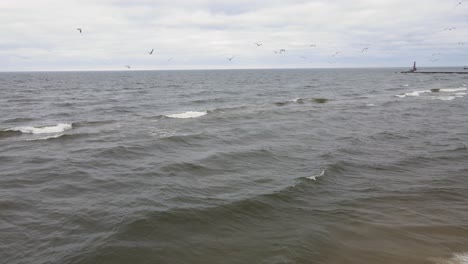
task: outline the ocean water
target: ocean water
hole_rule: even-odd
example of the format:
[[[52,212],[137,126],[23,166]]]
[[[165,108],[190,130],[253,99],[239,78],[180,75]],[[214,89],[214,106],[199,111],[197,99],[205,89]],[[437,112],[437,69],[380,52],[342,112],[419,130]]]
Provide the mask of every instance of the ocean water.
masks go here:
[[[398,69],[351,69],[299,70],[145,71],[89,72],[0,73],[0,263],[69,263],[73,264],[106,263],[402,263],[468,263],[468,75],[439,75],[397,74]]]

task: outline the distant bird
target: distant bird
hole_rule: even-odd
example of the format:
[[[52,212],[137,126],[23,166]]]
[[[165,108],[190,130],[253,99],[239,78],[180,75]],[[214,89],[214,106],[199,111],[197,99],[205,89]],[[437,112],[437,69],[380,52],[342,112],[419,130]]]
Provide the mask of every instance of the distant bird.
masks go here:
[[[464,43],[460,42],[459,41],[458,45],[464,45]]]
[[[314,44],[312,44],[308,46],[312,47],[316,47],[318,46]]]
[[[173,58],[171,58],[167,60],[169,62],[173,60]]]
[[[262,43],[257,43],[257,42],[253,44],[257,45],[257,47],[259,47],[263,45]]]
[[[286,50],[285,49],[281,49],[280,48],[279,53],[286,52]]]
[[[129,69],[132,67],[129,65],[124,66]]]
[[[151,56],[153,54],[154,50],[153,48],[149,53]]]
[[[233,56],[229,58],[226,58],[230,61],[232,61],[233,58],[235,58],[235,56]]]
[[[300,58],[307,60],[307,57],[305,56],[300,56]]]
[[[440,53],[434,53],[430,56],[440,56],[442,54]]]
[[[456,29],[456,27],[452,27],[448,28],[444,28],[444,31],[451,31]]]
[[[365,49],[364,47],[361,51],[362,53],[368,50],[367,46]]]
[[[460,5],[462,5],[462,1],[461,1],[454,7],[456,8]]]
[[[336,52],[336,53],[331,56],[334,57],[342,52]]]
[[[81,28],[77,28],[77,29],[81,35],[82,32],[82,29]]]

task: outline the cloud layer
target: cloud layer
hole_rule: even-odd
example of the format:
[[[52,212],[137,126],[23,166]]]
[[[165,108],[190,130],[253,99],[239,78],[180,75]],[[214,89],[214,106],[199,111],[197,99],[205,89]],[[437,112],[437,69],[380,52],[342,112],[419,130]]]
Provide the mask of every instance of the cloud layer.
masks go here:
[[[133,69],[214,69],[239,68],[362,67],[409,66],[414,59],[421,65],[431,66],[468,64],[468,2],[440,0],[358,0],[354,1],[340,0],[268,0],[209,1],[205,0],[79,0],[1,0],[0,8],[0,71],[47,70],[123,70],[125,65],[131,65]],[[78,33],[77,28],[83,28],[83,34]],[[154,48],[153,56],[147,53]],[[282,48],[287,52],[277,53]],[[256,42],[264,44],[257,47]],[[226,59],[234,56],[233,60]]]

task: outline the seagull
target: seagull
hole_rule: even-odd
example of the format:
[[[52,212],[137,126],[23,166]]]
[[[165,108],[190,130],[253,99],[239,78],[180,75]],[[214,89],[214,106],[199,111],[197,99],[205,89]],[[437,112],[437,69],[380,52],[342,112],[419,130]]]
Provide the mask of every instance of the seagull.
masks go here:
[[[363,53],[364,52],[368,50],[367,46],[366,48],[363,48],[361,52]]]
[[[454,7],[456,8],[463,3],[461,2],[463,1],[461,1]]]
[[[460,42],[459,41],[458,45],[464,45],[464,43]]]
[[[257,43],[257,42],[253,44],[257,45],[257,47],[259,47],[263,45],[262,43]]]
[[[279,53],[286,52],[286,50],[285,49],[281,49],[280,48]]]
[[[81,33],[82,33],[82,29],[81,28],[77,28],[77,30]]]
[[[312,44],[308,46],[312,47],[316,47],[318,46],[314,44]]]
[[[153,54],[154,50],[153,48],[149,53],[151,56]]]
[[[233,56],[229,58],[226,58],[230,61],[232,61],[233,58],[235,58],[235,56]]]
[[[167,60],[168,62],[172,61],[173,58],[171,58]]]
[[[444,28],[444,31],[451,31],[456,29],[456,27],[452,27],[448,28]]]
[[[342,52],[336,52],[336,53],[331,56],[334,57]]]
[[[131,68],[130,65],[126,65],[125,67],[129,69]]]

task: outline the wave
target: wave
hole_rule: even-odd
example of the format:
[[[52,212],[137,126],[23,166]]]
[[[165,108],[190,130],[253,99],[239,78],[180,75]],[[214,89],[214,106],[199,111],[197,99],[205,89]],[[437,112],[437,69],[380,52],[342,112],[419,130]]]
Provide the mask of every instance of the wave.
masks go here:
[[[85,121],[73,123],[72,124],[73,127],[82,127],[97,126],[109,124],[116,122],[113,120],[103,120],[101,121]]]
[[[4,123],[13,123],[30,122],[35,120],[33,118],[29,118],[22,117],[18,118],[14,118],[5,120]]]
[[[446,101],[450,101],[455,99],[456,98],[458,97],[454,96],[439,96],[437,97],[432,97],[432,99]]]
[[[452,92],[465,91],[468,89],[464,87],[459,87],[461,88],[448,88],[440,89],[441,92]]]
[[[26,139],[26,141],[48,140],[52,140],[50,139],[57,140],[76,139],[81,138],[88,137],[92,135],[92,134],[87,133],[69,134],[59,133],[61,134],[49,134],[45,136]]]
[[[176,114],[164,115],[165,117],[172,118],[184,119],[189,118],[195,118],[200,117],[206,115],[207,115],[208,111],[199,111],[201,112],[193,111],[189,111],[185,112]]]
[[[18,131],[14,131],[4,130],[2,131],[0,131],[0,138],[9,137],[15,136],[20,134],[22,133]]]
[[[466,93],[462,93],[461,91],[465,91],[468,89],[464,87],[459,87],[461,88],[433,88],[429,90],[423,90],[406,93],[396,95],[394,96],[402,98],[409,97],[417,97],[424,94],[429,93],[453,93],[448,96],[432,97],[433,99],[446,100],[452,100],[456,98],[454,97],[462,97],[466,95]]]
[[[320,174],[317,175],[313,175],[305,178],[312,180],[317,180],[318,177],[320,177],[324,176],[326,171],[324,170],[326,169],[323,169]]]
[[[285,101],[275,102],[274,104],[278,106],[283,106],[292,103],[303,104],[308,101],[310,102],[319,103],[326,103],[330,100],[326,98],[296,98],[291,100]]]
[[[245,106],[239,106],[237,107],[231,107],[219,108],[215,108],[211,110],[207,110],[207,113],[222,113],[230,111],[241,110],[248,108]]]
[[[430,90],[422,90],[420,91],[415,91],[407,93],[396,95],[394,96],[402,98],[409,97],[416,97],[422,95],[420,94],[429,93],[432,91]]]
[[[468,253],[455,253],[457,254],[453,254],[450,258],[446,259],[436,259],[432,262],[434,263],[439,264],[468,264]]]
[[[67,130],[72,129],[72,124],[66,123],[61,123],[54,126],[33,127],[31,126],[21,127],[17,127],[4,130],[5,131],[13,131],[30,134],[42,134],[59,133],[63,132]]]

